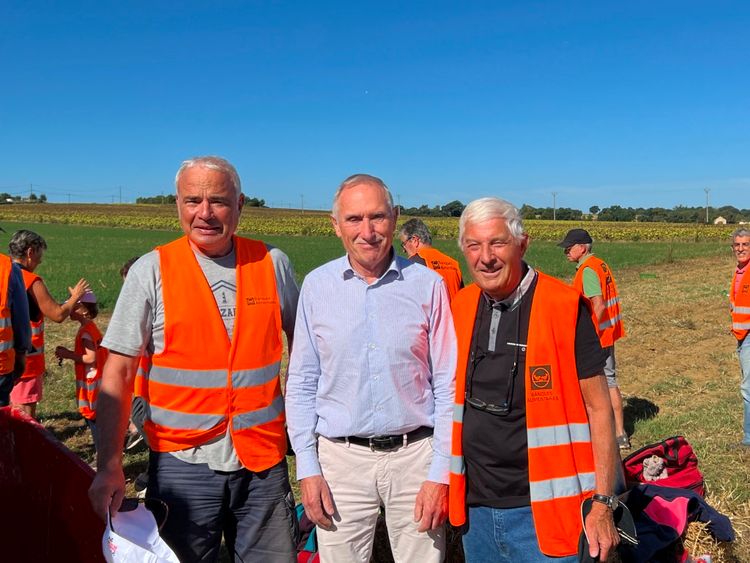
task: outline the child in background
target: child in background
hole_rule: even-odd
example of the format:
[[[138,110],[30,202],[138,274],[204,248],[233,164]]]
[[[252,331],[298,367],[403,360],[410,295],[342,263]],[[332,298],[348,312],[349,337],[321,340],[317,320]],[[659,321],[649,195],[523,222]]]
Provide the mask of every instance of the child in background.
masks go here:
[[[100,347],[102,335],[93,320],[98,314],[97,300],[93,292],[88,291],[80,299],[71,313],[70,318],[80,323],[73,350],[60,346],[55,349],[55,356],[61,360],[66,359],[73,360],[75,364],[77,399],[79,411],[84,418],[92,434],[95,450],[99,445],[98,432],[96,428],[96,402],[101,379],[102,371],[107,355],[107,349]]]

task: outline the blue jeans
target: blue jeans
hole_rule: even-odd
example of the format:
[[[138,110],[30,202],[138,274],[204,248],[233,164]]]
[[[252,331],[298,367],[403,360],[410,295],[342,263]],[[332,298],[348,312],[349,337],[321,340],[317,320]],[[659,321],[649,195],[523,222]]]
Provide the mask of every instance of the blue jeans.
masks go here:
[[[292,492],[289,484],[286,460],[267,470],[257,473],[244,469],[232,472],[211,471],[207,464],[193,464],[182,461],[169,454],[150,451],[147,498],[156,498],[166,503],[169,511],[160,535],[174,551],[181,563],[217,561],[223,534],[231,558],[238,562],[250,562],[254,561],[296,563],[296,549],[297,523]]]
[[[463,537],[463,547],[467,563],[514,563],[521,562],[528,563],[547,562],[576,563],[578,559],[577,555],[558,558],[545,556],[539,549],[530,506],[516,508],[502,509],[486,507],[468,507],[468,530]]]
[[[750,335],[748,335],[738,348],[738,352],[742,376],[740,389],[743,401],[744,420],[743,421],[743,444],[750,446]]]

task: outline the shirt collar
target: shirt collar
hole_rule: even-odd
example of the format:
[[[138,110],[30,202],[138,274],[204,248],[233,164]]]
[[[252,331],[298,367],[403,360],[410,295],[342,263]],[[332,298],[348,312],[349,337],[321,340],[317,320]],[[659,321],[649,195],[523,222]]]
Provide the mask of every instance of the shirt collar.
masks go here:
[[[398,279],[402,279],[401,262],[392,247],[390,253],[390,262],[386,270],[374,283],[376,283],[384,279],[391,272],[395,272],[395,277]],[[363,278],[351,266],[348,255],[344,255],[340,260],[339,265],[340,269],[339,269],[342,279],[347,280],[355,277],[361,279]]]
[[[581,257],[577,262],[576,269],[579,269],[583,264],[589,257],[593,256],[593,252],[590,252]]]
[[[526,273],[514,291],[509,296],[502,300],[496,300],[483,292],[483,295],[490,307],[499,307],[505,310],[513,310],[520,302],[532,284],[536,276],[536,271],[530,266],[524,262],[523,265],[527,269]]]

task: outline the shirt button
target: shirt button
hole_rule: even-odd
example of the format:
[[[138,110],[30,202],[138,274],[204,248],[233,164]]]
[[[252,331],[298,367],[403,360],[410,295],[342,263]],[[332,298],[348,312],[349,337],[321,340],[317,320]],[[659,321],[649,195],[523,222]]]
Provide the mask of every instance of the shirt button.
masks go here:
[[[371,343],[370,345],[369,343],[369,347],[371,350],[375,350],[376,349],[376,345]]]

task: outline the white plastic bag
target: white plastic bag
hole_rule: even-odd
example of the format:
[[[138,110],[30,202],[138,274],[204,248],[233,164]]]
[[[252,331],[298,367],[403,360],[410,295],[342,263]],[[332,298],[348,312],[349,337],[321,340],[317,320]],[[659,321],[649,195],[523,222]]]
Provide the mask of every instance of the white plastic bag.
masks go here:
[[[110,563],[179,563],[179,559],[171,549],[160,536],[157,524],[153,514],[140,502],[134,510],[109,515],[102,542],[103,552],[106,561]]]

